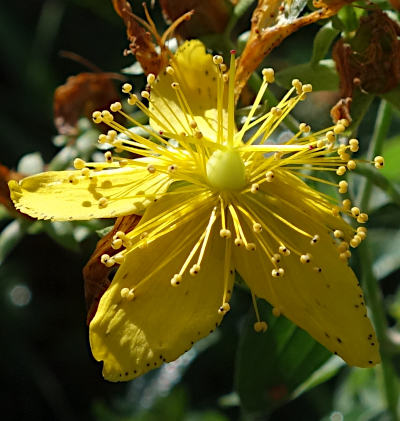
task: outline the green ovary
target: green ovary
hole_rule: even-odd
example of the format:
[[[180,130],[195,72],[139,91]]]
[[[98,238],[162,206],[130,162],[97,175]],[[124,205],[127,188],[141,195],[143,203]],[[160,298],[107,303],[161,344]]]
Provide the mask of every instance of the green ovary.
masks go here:
[[[230,190],[239,190],[245,187],[246,181],[245,167],[240,155],[239,152],[233,149],[228,149],[226,150],[216,150],[210,157],[206,166],[208,181],[212,187],[223,191]]]

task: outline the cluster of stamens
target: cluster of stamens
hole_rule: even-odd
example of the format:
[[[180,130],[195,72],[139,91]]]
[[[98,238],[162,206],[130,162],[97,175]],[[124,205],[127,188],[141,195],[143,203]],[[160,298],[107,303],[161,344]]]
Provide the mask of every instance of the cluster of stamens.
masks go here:
[[[293,243],[289,247],[264,221],[261,212],[272,215],[270,210],[262,204],[260,197],[265,194],[263,183],[272,183],[286,171],[292,175],[335,186],[342,195],[348,192],[348,182],[343,179],[336,183],[300,171],[305,164],[313,171],[334,171],[339,177],[355,169],[359,161],[351,158],[351,153],[359,150],[359,141],[353,138],[346,144],[338,144],[338,137],[344,133],[350,122],[344,119],[338,121],[333,127],[314,133],[308,124],[300,123],[298,132],[284,145],[273,145],[266,143],[269,136],[285,118],[298,101],[303,101],[312,89],[311,85],[302,83],[296,79],[292,81],[292,88],[282,100],[266,114],[260,117],[255,117],[256,110],[269,84],[274,81],[273,69],[264,69],[262,86],[242,128],[235,134],[233,100],[234,52],[231,56],[231,69],[228,73],[221,56],[214,56],[213,61],[218,71],[217,104],[218,124],[216,139],[205,139],[193,114],[172,62],[166,69],[166,74],[173,79],[170,86],[176,95],[176,101],[188,116],[188,123],[185,129],[175,131],[157,112],[157,106],[152,99],[151,92],[157,92],[157,79],[152,73],[147,78],[147,89],[141,92],[141,97],[153,105],[152,111],[132,92],[133,86],[125,82],[121,91],[128,95],[127,104],[135,105],[150,118],[157,121],[163,129],[156,133],[124,112],[120,101],[111,105],[109,110],[93,112],[93,122],[109,124],[111,130],[99,136],[99,143],[109,144],[119,152],[123,151],[155,159],[150,163],[113,156],[110,151],[105,153],[105,163],[122,167],[129,165],[146,167],[149,177],[157,176],[159,172],[166,174],[174,181],[181,180],[191,183],[195,180],[199,194],[203,194],[203,204],[200,208],[210,207],[209,220],[180,269],[170,279],[171,287],[179,287],[184,281],[185,272],[195,277],[200,271],[208,243],[217,221],[219,225],[219,236],[227,241],[227,251],[233,245],[251,252],[260,249],[272,265],[271,278],[285,277],[284,259],[292,253],[298,256],[299,262],[320,273],[323,269],[314,263],[313,254],[307,250],[297,250]],[[219,191],[209,180],[206,165],[209,159],[215,159],[214,151],[236,150],[244,164],[246,185],[235,191]],[[112,246],[116,251],[123,247],[130,250],[143,247],[153,240],[152,231],[155,239],[164,234],[156,226],[163,224],[165,233],[169,232],[170,226],[178,222],[171,216],[174,210],[170,210],[171,223],[167,223],[167,217],[148,221],[134,233],[126,234],[119,232],[113,236]],[[357,247],[366,236],[367,228],[357,227],[352,237],[338,229],[332,232],[341,259],[346,260],[351,256],[350,247]],[[344,215],[354,218],[360,225],[368,221],[368,215],[355,208],[347,197],[340,206],[321,200],[324,206],[329,207],[334,216]],[[152,136],[156,141],[139,136],[117,122],[112,113],[117,113]],[[224,316],[229,310],[227,286],[231,270],[230,263],[225,265],[223,301],[217,312]],[[113,256],[104,254],[100,261],[108,267],[123,262],[125,250]],[[221,117],[224,110],[224,89],[228,89],[228,125],[226,133]],[[74,166],[85,176],[95,176],[84,161],[77,159]],[[309,238],[310,247],[318,247],[320,235],[303,231],[295,235],[303,235]],[[257,319],[254,328],[258,333],[267,330],[267,324],[259,318],[254,295],[253,298]],[[122,288],[120,297],[131,301],[141,283],[134,288]],[[372,163],[377,169],[384,165],[383,157],[377,156]],[[287,227],[294,227],[291,222],[280,216],[278,221]],[[180,216],[191,207],[190,202],[180,206]],[[243,144],[243,135],[253,128],[253,135]],[[107,206],[107,198],[99,198],[99,206]],[[282,311],[276,306],[272,313],[278,317]],[[169,138],[176,139],[177,145],[170,142]],[[249,235],[254,235],[254,240],[250,242]]]

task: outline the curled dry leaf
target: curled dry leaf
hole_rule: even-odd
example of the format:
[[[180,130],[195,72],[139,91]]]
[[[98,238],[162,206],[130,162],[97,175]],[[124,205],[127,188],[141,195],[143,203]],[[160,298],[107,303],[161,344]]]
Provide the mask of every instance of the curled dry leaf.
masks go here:
[[[348,99],[353,97],[356,90],[364,93],[383,94],[395,88],[400,83],[400,42],[398,38],[400,34],[400,26],[381,10],[376,10],[361,19],[360,26],[352,39],[346,42],[342,39],[335,44],[332,54],[336,64],[340,79],[341,97],[346,99],[341,99],[331,111],[334,122],[344,111],[349,114],[351,101]]]
[[[178,26],[183,22],[190,19],[193,13],[192,10],[177,18],[163,34],[162,36],[159,35],[156,27],[149,14],[145,2],[143,6],[146,14],[147,22],[134,14],[130,4],[127,0],[113,0],[113,4],[114,8],[118,14],[123,20],[125,24],[127,32],[127,37],[130,43],[129,50],[125,50],[125,54],[133,54],[141,65],[145,74],[153,73],[155,76],[167,65],[169,58],[170,52],[165,43]],[[160,49],[158,53],[156,46]],[[152,36],[155,42],[152,41]]]
[[[203,35],[213,33],[222,33],[227,25],[229,18],[229,8],[226,0],[187,0],[183,2],[172,0],[160,0],[160,4],[166,21],[174,21],[185,13],[193,9],[194,13],[190,21],[182,23],[176,30],[176,34],[185,39],[196,38]]]
[[[102,264],[100,260],[103,254],[108,254],[111,256],[118,252],[111,247],[112,238],[118,230],[126,233],[130,232],[138,223],[142,217],[135,215],[128,215],[117,218],[113,228],[109,233],[98,241],[96,248],[91,257],[83,269],[84,284],[85,290],[85,297],[87,308],[87,324],[89,324],[96,312],[100,298],[109,286],[111,281],[109,277],[112,268],[109,268]]]
[[[90,118],[93,112],[98,109],[108,108],[110,104],[118,100],[119,97],[111,79],[113,75],[108,73],[81,73],[77,75],[69,77],[64,85],[59,86],[56,90],[54,94],[53,106],[54,110],[54,122],[60,134],[75,135],[77,131],[76,125],[79,118],[83,116]]]
[[[259,0],[258,4],[253,13],[251,21],[252,22],[250,35],[243,52],[238,60],[235,84],[235,95],[237,100],[246,83],[252,72],[255,71],[265,57],[288,36],[302,27],[318,21],[332,16],[338,12],[340,8],[353,1],[349,0],[314,1],[314,6],[319,7],[319,9],[304,16],[298,17],[305,3],[285,0]]]

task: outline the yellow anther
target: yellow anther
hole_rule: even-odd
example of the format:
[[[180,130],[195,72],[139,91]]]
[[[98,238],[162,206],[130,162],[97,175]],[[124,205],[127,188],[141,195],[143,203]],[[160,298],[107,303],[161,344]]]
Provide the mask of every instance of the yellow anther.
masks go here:
[[[355,161],[354,160],[350,160],[349,162],[348,160],[347,167],[349,170],[353,170],[355,169],[357,165]]]
[[[347,210],[346,211],[350,209],[351,205],[351,203],[350,199],[344,199],[342,202],[343,210]]]
[[[125,159],[123,159],[119,161],[119,165],[120,167],[124,167],[129,164],[129,160]]]
[[[115,103],[111,104],[110,109],[113,112],[117,112],[121,110],[122,108],[122,104],[119,102],[113,102]]]
[[[150,95],[148,91],[144,90],[142,91],[141,92],[141,96],[146,99],[149,99],[150,97]]]
[[[178,274],[175,274],[172,278],[170,282],[171,282],[171,285],[175,287],[179,286],[182,280],[182,275]]]
[[[123,243],[122,239],[118,238],[119,239],[114,239],[111,244],[113,249],[117,250],[121,248],[123,244]]]
[[[360,209],[357,207],[352,207],[351,210],[352,215],[355,217],[359,216],[360,214]]]
[[[75,169],[80,170],[86,167],[86,162],[80,158],[76,158],[73,163]]]
[[[267,83],[273,83],[275,80],[274,69],[270,68],[265,68],[262,70],[262,74],[264,79]]]
[[[376,156],[374,159],[374,164],[377,169],[379,169],[383,167],[384,165],[384,158],[381,156]]]
[[[90,172],[89,168],[85,168],[87,167],[83,168],[82,167],[81,174],[81,175],[85,177],[89,177],[90,173]]]
[[[312,245],[316,244],[320,241],[320,237],[317,233],[316,235],[314,235],[312,239],[311,238],[310,242]]]
[[[361,242],[361,240],[357,238],[356,240],[356,238],[352,238],[350,241],[350,246],[354,248],[358,247]]]
[[[102,116],[100,111],[94,111],[92,114],[92,119],[94,122],[94,123],[98,124],[102,122],[103,120]]]
[[[152,85],[155,81],[156,78],[154,74],[153,73],[149,73],[147,76],[147,83],[150,85]]]
[[[132,301],[134,298],[135,297],[134,288],[128,289],[130,288],[122,288],[120,293],[122,298],[126,299],[128,301]]]
[[[271,262],[275,264],[280,262],[281,260],[281,255],[279,253],[275,253],[271,258]]]
[[[276,278],[280,277],[280,274],[279,269],[282,269],[280,268],[276,269],[274,269],[271,271],[272,277]]]
[[[336,139],[335,134],[333,131],[328,131],[326,134],[326,138],[329,143],[334,143]]]
[[[353,138],[354,139],[350,139],[349,142],[350,150],[353,152],[357,152],[359,149],[359,142],[358,140]]]
[[[242,239],[240,238],[235,238],[234,243],[237,247],[239,247],[243,246],[244,243]]]
[[[228,239],[231,238],[231,231],[227,229],[221,229],[220,232],[220,237]]]
[[[193,129],[197,128],[197,125],[196,121],[191,121],[190,123],[190,127]]]
[[[256,321],[253,326],[254,330],[258,333],[262,333],[266,331],[268,327],[267,323],[264,321]]]
[[[337,134],[343,133],[345,130],[345,126],[342,124],[338,123],[334,128],[334,133]]]
[[[336,170],[336,174],[340,176],[344,175],[346,171],[346,167],[345,166],[341,166]]]
[[[107,254],[103,254],[100,259],[102,264],[103,264],[107,267],[112,267],[115,263],[114,259]]]
[[[281,314],[281,312],[279,308],[275,307],[273,307],[272,312],[273,316],[275,317],[279,317]]]
[[[114,120],[114,118],[112,114],[107,110],[103,110],[101,114],[104,122],[109,123]]]
[[[177,82],[173,82],[172,81],[171,86],[174,90],[177,90],[179,87],[179,83]]]
[[[68,181],[69,183],[73,184],[77,184],[79,181],[77,177],[73,174],[71,174],[70,176],[69,174]]]
[[[174,75],[175,72],[172,66],[167,66],[166,69],[167,74],[172,75]]]
[[[343,231],[339,230],[335,230],[333,234],[334,234],[334,237],[339,239],[344,237],[344,235]]]
[[[280,108],[276,107],[272,107],[270,111],[272,115],[276,117],[280,117],[281,116],[283,112]]]
[[[227,67],[223,62],[220,66],[221,73],[222,71],[223,73],[227,71]]]
[[[365,213],[361,213],[357,218],[357,222],[362,223],[366,223],[368,220],[368,215]]]
[[[113,162],[112,153],[110,151],[106,151],[104,155],[106,162],[111,163]]]
[[[194,264],[191,268],[189,272],[191,273],[189,274],[193,276],[197,275],[200,270],[200,265],[198,264]]]
[[[219,55],[215,55],[214,54],[213,59],[214,64],[219,65],[223,63],[223,57]]]
[[[174,164],[172,164],[168,166],[168,172],[170,172],[171,173],[176,172],[177,168],[178,167]]]
[[[255,243],[247,243],[245,247],[247,249],[245,250],[252,251],[256,250],[256,246]]]
[[[339,185],[339,190],[338,188],[339,193],[347,193],[348,188],[348,184],[347,181],[343,180],[341,180],[338,185]]]
[[[312,257],[310,253],[307,253],[300,256],[300,262],[303,264],[309,263],[311,261]]]
[[[357,231],[358,233],[360,232],[364,232],[366,235],[367,231],[367,228],[365,227],[357,227]]]
[[[114,130],[108,130],[107,135],[108,139],[112,141],[117,137],[117,132]]]
[[[147,167],[147,171],[152,174],[154,174],[156,171],[155,167],[153,165],[149,164]]]
[[[296,89],[296,93],[299,95],[303,92],[302,90],[302,86],[303,86],[299,79],[293,79],[292,82],[292,86]]]
[[[133,88],[131,84],[127,83],[124,83],[122,87],[122,92],[127,94],[131,92]]]
[[[195,136],[197,139],[201,139],[203,136],[202,132],[198,130],[195,131]]]
[[[136,94],[131,94],[127,101],[129,105],[135,105],[138,101],[138,96],[137,98]]]
[[[101,208],[105,208],[107,206],[108,202],[108,201],[105,197],[101,197],[98,202],[99,207]]]
[[[281,159],[282,155],[282,152],[275,152],[273,155],[274,160],[276,160],[276,161]]]
[[[259,184],[255,183],[253,183],[251,187],[251,193],[253,193],[253,194],[258,192],[259,190]]]
[[[339,206],[333,206],[331,210],[333,216],[338,216],[340,212],[340,210]]]
[[[316,148],[323,148],[326,144],[324,140],[323,139],[319,139],[317,142],[316,146],[318,147]]]
[[[299,130],[302,132],[307,133],[311,131],[311,127],[308,124],[304,123],[300,123],[299,126]]]
[[[302,87],[302,92],[304,93],[308,93],[312,92],[313,89],[311,84],[304,84]]]
[[[104,134],[100,134],[98,138],[98,143],[103,144],[107,142],[107,136]]]
[[[226,314],[230,309],[230,305],[226,302],[221,306],[219,307],[218,312],[220,314]]]
[[[262,227],[261,224],[257,223],[254,223],[253,226],[253,231],[256,233],[258,233],[262,231]]]
[[[119,253],[113,256],[114,261],[118,264],[122,264],[124,262],[125,258],[125,256],[121,253]]]
[[[227,83],[229,80],[229,75],[227,74],[223,74],[222,79],[224,83]]]
[[[349,244],[347,242],[343,241],[338,245],[338,251],[342,253],[348,250],[349,246]]]
[[[274,174],[273,171],[269,170],[270,171],[267,171],[265,176],[267,181],[268,182],[272,182],[274,178]]]
[[[357,236],[360,237],[361,240],[364,240],[366,237],[367,236],[366,232],[362,231],[357,231]]]
[[[279,248],[279,252],[285,256],[289,256],[290,254],[290,250],[286,247],[283,245],[282,244]]]
[[[343,252],[339,254],[339,258],[342,260],[348,260],[349,257],[347,252]]]

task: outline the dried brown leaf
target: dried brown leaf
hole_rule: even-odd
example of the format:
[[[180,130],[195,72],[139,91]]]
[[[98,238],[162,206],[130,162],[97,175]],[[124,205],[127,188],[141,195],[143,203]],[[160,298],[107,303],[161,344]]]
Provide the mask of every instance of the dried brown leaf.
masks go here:
[[[83,116],[90,118],[92,114],[95,110],[108,108],[110,104],[118,100],[119,98],[109,73],[81,73],[77,75],[69,77],[64,85],[59,86],[54,93],[53,105],[54,111],[54,122],[60,134],[74,135],[77,131],[76,125],[79,118]]]
[[[111,282],[109,276],[112,269],[107,267],[101,263],[100,259],[103,254],[108,254],[111,256],[117,252],[111,246],[112,238],[118,230],[126,233],[130,232],[138,223],[142,217],[135,215],[130,215],[117,218],[113,228],[108,234],[98,241],[96,248],[88,262],[83,269],[84,284],[85,290],[85,298],[88,312],[87,315],[87,323],[88,325],[96,313],[99,301]]]
[[[177,28],[176,33],[183,39],[196,38],[203,35],[213,33],[222,33],[227,25],[229,18],[229,8],[226,0],[187,0],[183,2],[178,0],[160,0],[160,4],[165,18],[170,21],[174,21],[185,13],[193,9],[194,13],[190,21],[184,23]]]
[[[242,90],[251,74],[255,71],[265,57],[288,36],[302,27],[318,21],[324,19],[328,18],[337,13],[340,8],[353,0],[336,0],[329,2],[313,2],[317,6],[322,6],[320,9],[306,15],[296,18],[289,19],[285,18],[285,8],[288,2],[284,0],[259,0],[258,4],[252,15],[252,22],[250,35],[243,52],[238,60],[235,84],[235,96],[237,100]]]

